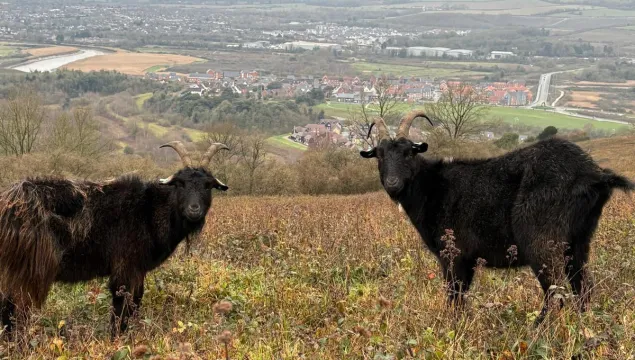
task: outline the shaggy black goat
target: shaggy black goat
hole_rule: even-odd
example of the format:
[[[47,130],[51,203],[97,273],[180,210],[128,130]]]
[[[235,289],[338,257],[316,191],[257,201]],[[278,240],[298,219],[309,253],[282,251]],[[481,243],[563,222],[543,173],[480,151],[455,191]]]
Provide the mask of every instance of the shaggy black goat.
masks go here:
[[[206,168],[216,151],[228,148],[222,144],[212,144],[204,155],[201,164],[195,168],[182,142],[175,141],[161,146],[173,148],[180,156],[185,167],[167,179],[145,182],[135,176],[125,176],[104,183],[82,182],[54,178],[28,179],[17,183],[0,195],[0,300],[1,322],[11,330],[15,310],[24,315],[31,306],[39,307],[43,304],[51,287],[54,282],[73,283],[109,276],[109,288],[112,294],[114,311],[111,320],[113,336],[119,331],[125,331],[131,311],[126,304],[122,287],[132,295],[135,308],[140,306],[144,290],[144,280],[146,273],[156,268],[170,256],[181,242],[202,229],[212,201],[212,188],[226,191],[228,187],[215,178]]]
[[[370,150],[360,152],[364,158],[377,158],[381,181],[387,193],[406,213],[430,251],[435,254],[442,267],[449,289],[449,305],[463,305],[462,292],[469,290],[478,258],[486,260],[486,266],[498,268],[530,265],[537,277],[545,294],[545,302],[537,322],[541,322],[546,314],[556,280],[566,275],[574,293],[579,296],[582,312],[588,305],[592,281],[585,265],[588,259],[590,242],[604,207],[615,188],[627,191],[635,188],[629,180],[597,165],[586,153],[573,143],[559,139],[550,139],[490,159],[444,161],[427,159],[416,154],[425,152],[429,146],[425,143],[414,143],[407,138],[412,121],[417,117],[423,117],[432,123],[423,112],[415,111],[403,117],[395,139],[390,137],[383,119],[379,118],[374,121],[378,131],[378,145]],[[453,242],[447,241],[445,229],[452,229],[456,238]]]

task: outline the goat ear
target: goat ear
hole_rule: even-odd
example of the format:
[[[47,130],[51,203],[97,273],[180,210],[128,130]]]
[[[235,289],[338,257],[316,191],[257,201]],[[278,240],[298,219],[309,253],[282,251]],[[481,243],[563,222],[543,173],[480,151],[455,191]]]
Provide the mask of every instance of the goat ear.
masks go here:
[[[376,148],[372,148],[372,149],[365,151],[360,151],[360,155],[365,158],[372,158],[376,157]]]
[[[422,153],[426,152],[428,148],[428,144],[426,143],[416,143],[414,144],[413,144],[412,148],[415,153]]]
[[[220,180],[216,179],[215,185],[213,187],[216,189],[223,191],[226,191],[230,188],[222,182]]]

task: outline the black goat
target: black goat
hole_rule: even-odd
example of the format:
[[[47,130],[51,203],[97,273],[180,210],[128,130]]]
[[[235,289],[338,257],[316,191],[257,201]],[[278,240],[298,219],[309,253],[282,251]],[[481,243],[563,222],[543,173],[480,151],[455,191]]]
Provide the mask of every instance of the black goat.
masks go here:
[[[0,307],[2,324],[11,330],[13,317],[18,309],[24,315],[31,306],[42,307],[53,282],[75,283],[109,275],[109,286],[113,299],[114,312],[111,318],[112,332],[125,331],[131,311],[125,300],[123,288],[133,296],[134,308],[139,307],[143,296],[145,274],[163,263],[175,250],[180,243],[203,228],[206,216],[211,205],[213,188],[225,191],[228,187],[215,178],[206,168],[215,152],[228,147],[222,144],[212,144],[204,155],[201,164],[195,168],[182,142],[175,141],[160,147],[172,147],[180,156],[185,167],[167,179],[145,182],[135,176],[125,176],[104,183],[82,182],[54,178],[28,179],[17,183],[0,195]]]
[[[566,274],[574,293],[580,297],[580,307],[583,312],[588,306],[593,281],[586,267],[591,239],[595,231],[603,209],[615,188],[627,191],[635,189],[635,185],[627,179],[599,166],[577,145],[561,139],[550,139],[490,159],[445,161],[427,159],[416,154],[424,153],[429,146],[425,143],[414,143],[407,138],[412,121],[417,117],[423,117],[433,124],[422,111],[414,111],[402,118],[395,140],[390,137],[383,119],[377,118],[369,129],[369,136],[374,124],[378,131],[378,145],[370,150],[361,152],[361,156],[368,158],[377,157],[381,183],[392,200],[399,203],[431,252],[435,254],[442,267],[449,291],[449,304],[463,305],[462,292],[469,290],[478,258],[486,260],[486,266],[498,268],[530,265],[540,283],[545,295],[545,302],[537,322],[541,322],[546,314],[556,280]],[[450,243],[444,229],[452,229],[456,238]]]

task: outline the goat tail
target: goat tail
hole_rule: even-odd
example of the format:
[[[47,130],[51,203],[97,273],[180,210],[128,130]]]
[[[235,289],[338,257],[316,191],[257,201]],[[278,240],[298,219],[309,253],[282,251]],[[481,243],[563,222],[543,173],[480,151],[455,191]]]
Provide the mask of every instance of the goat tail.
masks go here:
[[[0,295],[11,298],[19,303],[26,304],[32,304],[38,307],[42,305],[50,288],[56,277],[61,257],[61,253],[56,245],[54,233],[51,227],[54,215],[41,203],[46,191],[26,181],[15,184],[0,195]]]
[[[608,187],[620,189],[627,192],[635,190],[635,184],[627,178],[623,176],[616,174],[612,170],[608,169],[602,169],[602,180],[610,186]]]

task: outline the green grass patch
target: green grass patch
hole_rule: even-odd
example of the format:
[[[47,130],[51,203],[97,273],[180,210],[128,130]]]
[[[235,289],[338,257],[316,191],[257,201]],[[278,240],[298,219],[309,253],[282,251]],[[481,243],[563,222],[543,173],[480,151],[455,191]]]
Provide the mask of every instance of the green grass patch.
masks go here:
[[[152,73],[164,70],[170,66],[167,65],[157,65],[153,66],[144,70],[145,73]]]
[[[154,95],[151,93],[143,93],[145,94],[141,94],[135,97],[136,104],[137,106],[140,110],[143,109],[143,106],[145,102],[146,101]]]
[[[292,149],[304,151],[307,150],[307,146],[299,144],[287,138],[291,134],[284,134],[271,137],[266,140],[268,144],[279,148],[288,149]]]
[[[207,137],[207,133],[203,131],[195,129],[187,128],[183,128],[182,130],[195,142],[205,140]]]
[[[587,124],[591,124],[596,128],[606,130],[617,130],[624,127],[625,125],[615,123],[595,121],[588,119],[580,118],[544,110],[536,110],[519,108],[501,107],[490,107],[487,115],[489,119],[500,118],[504,121],[510,123],[518,122],[523,124],[542,127],[550,126],[554,126],[558,128],[575,129],[581,129]]]
[[[0,45],[0,57],[5,57],[10,56],[14,54],[18,51],[15,47],[4,45]]]

